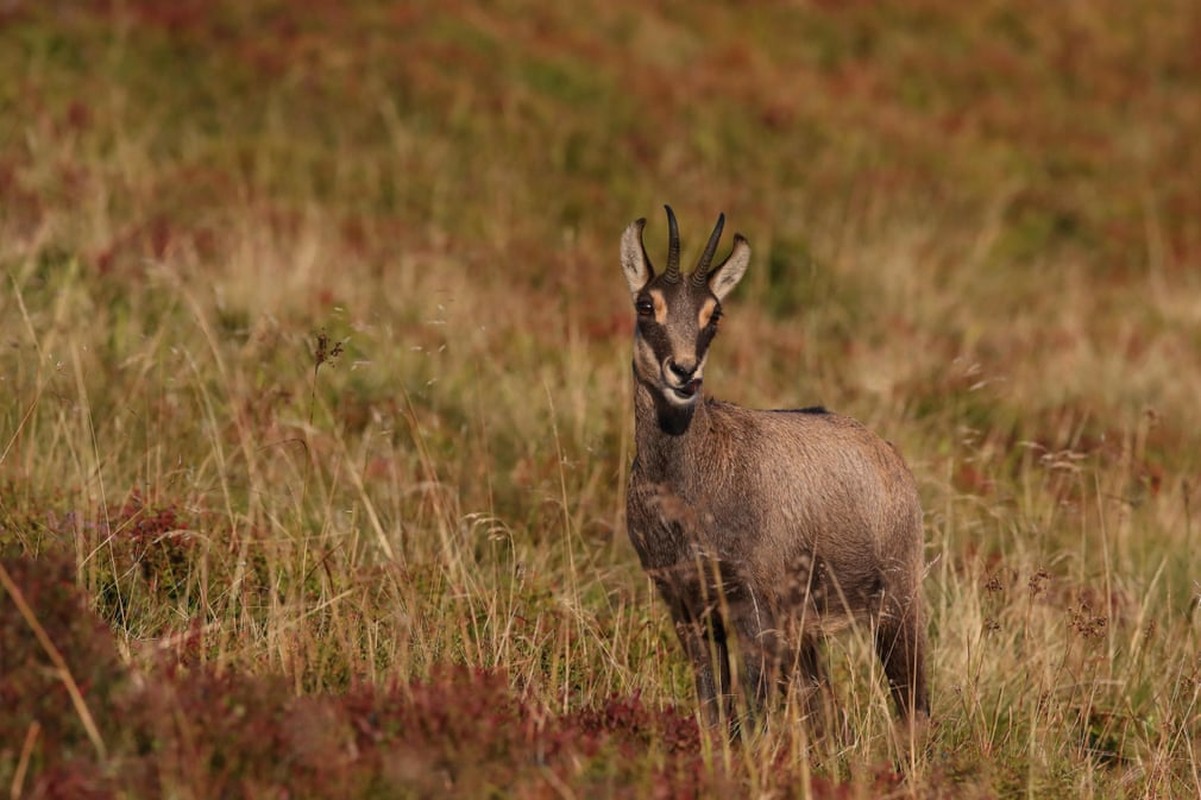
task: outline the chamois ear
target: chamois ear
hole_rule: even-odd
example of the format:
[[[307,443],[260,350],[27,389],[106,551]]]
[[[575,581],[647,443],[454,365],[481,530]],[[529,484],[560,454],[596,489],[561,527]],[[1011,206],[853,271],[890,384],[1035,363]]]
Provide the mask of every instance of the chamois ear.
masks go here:
[[[733,248],[729,256],[718,266],[711,271],[708,280],[709,288],[719,301],[724,299],[742,278],[749,264],[751,250],[748,241],[740,234],[735,234]]]
[[[645,251],[642,236],[646,218],[640,218],[629,225],[623,233],[621,243],[621,259],[623,271],[630,288],[631,293],[636,295],[654,276],[653,268]]]

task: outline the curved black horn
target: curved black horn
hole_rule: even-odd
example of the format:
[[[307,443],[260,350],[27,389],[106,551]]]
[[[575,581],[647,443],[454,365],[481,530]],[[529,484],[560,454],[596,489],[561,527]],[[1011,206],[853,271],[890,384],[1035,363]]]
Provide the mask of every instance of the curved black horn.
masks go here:
[[[669,243],[667,263],[664,274],[664,280],[669,283],[677,283],[681,277],[679,268],[680,254],[680,241],[677,221],[673,211],[669,205],[665,205],[669,227]]]
[[[706,283],[711,263],[720,239],[724,226],[724,213],[720,213],[718,219],[705,248],[692,274],[692,280],[695,285],[702,286]]]

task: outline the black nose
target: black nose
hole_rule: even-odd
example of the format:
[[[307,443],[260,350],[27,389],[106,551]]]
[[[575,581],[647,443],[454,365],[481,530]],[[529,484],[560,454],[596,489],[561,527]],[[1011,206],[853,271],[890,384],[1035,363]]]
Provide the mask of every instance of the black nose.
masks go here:
[[[678,362],[674,360],[670,360],[668,365],[670,370],[682,381],[686,381],[691,378],[696,369],[695,363],[689,362]]]

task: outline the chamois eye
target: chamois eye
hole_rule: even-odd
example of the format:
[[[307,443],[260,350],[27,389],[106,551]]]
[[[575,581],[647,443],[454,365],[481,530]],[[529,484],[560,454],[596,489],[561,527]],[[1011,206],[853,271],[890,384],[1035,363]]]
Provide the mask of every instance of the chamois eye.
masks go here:
[[[712,312],[707,323],[707,327],[716,329],[723,314],[723,312],[720,306],[717,306]]]
[[[637,313],[641,316],[652,316],[654,312],[653,302],[648,298],[639,298],[635,304]]]

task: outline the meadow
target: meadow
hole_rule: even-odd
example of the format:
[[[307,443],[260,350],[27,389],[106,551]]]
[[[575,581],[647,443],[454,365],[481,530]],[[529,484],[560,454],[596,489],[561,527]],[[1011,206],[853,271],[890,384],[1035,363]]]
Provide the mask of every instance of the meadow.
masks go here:
[[[1195,509],[1201,489],[1201,8],[1191,0],[828,2],[371,2],[17,1],[0,5],[0,788],[13,797],[1195,797],[1201,790],[1201,630]],[[864,631],[830,641],[826,651],[848,737],[811,743],[789,707],[739,743],[714,741],[698,728],[690,674],[667,617],[625,536],[623,492],[632,456],[631,306],[617,256],[621,229],[643,215],[652,259],[665,251],[664,202],[676,208],[690,264],[720,210],[755,250],[708,360],[706,391],[751,407],[825,406],[859,418],[901,448],[917,478],[925,507],[933,720],[926,749],[909,761],[892,740],[892,708]]]

